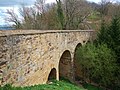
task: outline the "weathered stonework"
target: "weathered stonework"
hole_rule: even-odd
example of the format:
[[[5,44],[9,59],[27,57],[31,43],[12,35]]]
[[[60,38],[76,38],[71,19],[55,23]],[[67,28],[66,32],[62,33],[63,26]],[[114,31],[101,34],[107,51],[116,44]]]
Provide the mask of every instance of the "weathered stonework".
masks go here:
[[[1,85],[3,85],[9,83],[10,83],[16,86],[25,86],[39,84],[43,84],[47,82],[50,73],[53,68],[56,70],[56,75],[55,77],[58,81],[59,79],[59,72],[62,73],[61,76],[65,76],[71,80],[74,78],[73,61],[75,49],[78,44],[81,43],[82,45],[88,41],[92,40],[93,38],[94,32],[91,30],[65,30],[67,31],[59,30],[50,30],[46,31],[28,30],[17,30],[15,31],[0,31],[0,81]],[[71,53],[69,54],[71,55],[64,55],[64,53],[66,50]],[[60,64],[60,59],[61,61],[64,65]],[[64,70],[60,70],[61,67]],[[68,65],[66,64],[67,62],[68,64]],[[68,70],[67,71],[67,72],[64,71]]]

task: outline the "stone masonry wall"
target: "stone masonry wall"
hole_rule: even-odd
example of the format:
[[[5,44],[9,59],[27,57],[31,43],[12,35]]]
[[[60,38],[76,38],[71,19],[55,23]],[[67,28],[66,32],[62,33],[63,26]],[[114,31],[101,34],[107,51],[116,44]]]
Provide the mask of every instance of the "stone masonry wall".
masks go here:
[[[71,62],[73,62],[74,55],[74,51],[78,43],[84,44],[87,41],[92,39],[93,31],[88,30],[84,31],[76,31],[78,30],[68,31],[70,30],[64,31],[60,30],[54,31],[42,31],[32,30],[34,31],[26,30],[18,30],[16,31],[0,31],[0,81],[1,85],[4,85],[8,83],[12,84],[16,86],[25,86],[39,84],[45,84],[48,80],[49,72],[50,74],[51,69],[55,68],[57,72],[56,75],[56,79],[59,80],[59,61],[61,57],[61,56],[65,50],[69,50],[71,54],[72,59]],[[74,76],[73,72],[70,76],[71,76],[71,80]]]

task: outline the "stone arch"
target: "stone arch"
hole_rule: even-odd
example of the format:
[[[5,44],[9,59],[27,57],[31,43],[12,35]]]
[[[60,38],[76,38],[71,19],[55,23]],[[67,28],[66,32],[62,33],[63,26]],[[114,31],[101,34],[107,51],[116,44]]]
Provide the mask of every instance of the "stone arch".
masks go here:
[[[74,53],[74,58],[73,62],[74,66],[73,64],[74,68],[74,79],[77,80],[81,79],[83,75],[82,76],[82,71],[81,67],[78,62],[76,56],[77,53],[76,53],[79,48],[83,46],[82,45],[81,43],[78,43],[75,48]]]
[[[64,51],[60,59],[59,64],[59,77],[61,78],[62,77],[68,79],[69,79],[71,78],[72,66],[71,60],[72,62],[71,54],[69,50],[65,50],[67,51]]]
[[[51,70],[48,77],[48,81],[55,79],[56,79],[57,75],[57,72],[55,68],[51,69]]]

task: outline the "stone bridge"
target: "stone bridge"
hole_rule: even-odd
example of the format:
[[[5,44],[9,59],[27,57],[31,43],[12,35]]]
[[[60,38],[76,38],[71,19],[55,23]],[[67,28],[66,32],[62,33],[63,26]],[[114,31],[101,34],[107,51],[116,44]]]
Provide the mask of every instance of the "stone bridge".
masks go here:
[[[87,43],[87,42],[92,40],[94,36],[94,31],[92,30],[48,30],[44,31],[36,30],[12,30],[8,31],[0,31],[0,85],[4,85],[8,83],[12,84],[16,86],[24,86],[40,84],[44,84],[53,78],[59,81],[59,77],[63,77],[68,79],[70,80],[74,80],[77,75],[77,73],[79,73],[76,68],[77,67],[77,63],[76,63],[74,58],[76,49],[80,46]]]

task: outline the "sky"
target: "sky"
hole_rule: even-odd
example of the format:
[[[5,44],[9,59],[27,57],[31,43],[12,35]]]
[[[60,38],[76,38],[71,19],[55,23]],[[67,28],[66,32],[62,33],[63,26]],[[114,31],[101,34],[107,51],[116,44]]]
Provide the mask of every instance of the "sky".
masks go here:
[[[27,6],[30,6],[34,4],[35,0],[0,0],[0,25],[4,25],[7,24],[5,20],[5,17],[8,17],[7,13],[6,15],[6,10],[9,9],[13,9],[15,13],[17,13],[18,15],[19,11],[18,10],[21,5],[23,4]],[[46,0],[46,3],[51,3],[57,1],[55,0]],[[93,1],[97,3],[101,1],[99,0],[87,0],[89,1]]]

